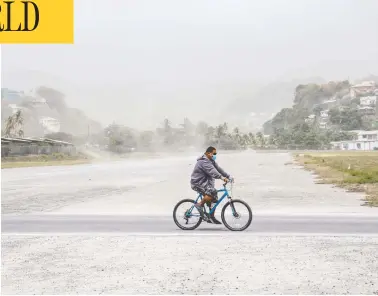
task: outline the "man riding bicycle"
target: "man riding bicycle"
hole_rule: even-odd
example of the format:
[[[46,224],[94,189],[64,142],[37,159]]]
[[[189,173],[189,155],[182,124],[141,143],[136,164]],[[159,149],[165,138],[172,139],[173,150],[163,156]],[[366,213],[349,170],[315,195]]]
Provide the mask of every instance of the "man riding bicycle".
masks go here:
[[[195,204],[195,206],[203,217],[203,208],[205,203],[209,205],[213,202],[217,202],[217,191],[214,186],[215,184],[215,179],[221,179],[225,182],[227,182],[231,179],[230,175],[221,168],[218,165],[215,161],[217,153],[216,148],[211,146],[206,149],[206,152],[200,157],[198,159],[191,176],[191,188],[199,193],[203,194],[203,197],[200,203]],[[216,224],[222,224],[215,218],[214,213],[209,218]]]

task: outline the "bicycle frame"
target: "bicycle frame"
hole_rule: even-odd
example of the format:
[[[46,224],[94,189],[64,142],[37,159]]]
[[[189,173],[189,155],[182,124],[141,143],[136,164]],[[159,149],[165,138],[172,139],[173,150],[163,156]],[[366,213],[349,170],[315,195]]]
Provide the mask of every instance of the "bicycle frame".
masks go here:
[[[229,196],[229,192],[225,185],[222,186],[225,188],[217,190],[217,193],[222,192],[224,192],[221,198],[219,198],[217,202],[211,209],[209,213],[210,215],[214,213],[217,207],[222,201],[225,197],[231,198],[230,194]],[[198,203],[201,199],[202,201],[203,195],[199,193],[196,200],[195,199],[195,203]],[[192,206],[190,210],[190,212],[192,211],[194,206]]]

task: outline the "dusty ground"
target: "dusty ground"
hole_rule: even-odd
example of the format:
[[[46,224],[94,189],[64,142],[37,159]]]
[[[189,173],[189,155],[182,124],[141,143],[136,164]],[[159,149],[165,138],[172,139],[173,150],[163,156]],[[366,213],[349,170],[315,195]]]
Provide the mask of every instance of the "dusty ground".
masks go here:
[[[95,237],[91,236],[13,237],[4,236],[3,240],[2,267],[2,293],[17,294],[35,293],[40,294],[369,294],[378,293],[378,239],[369,238],[305,237],[204,237],[139,237],[129,236]]]
[[[75,166],[35,168],[22,168],[2,171],[2,214],[28,213],[65,214],[104,214],[161,215],[170,216],[174,206],[181,198],[196,197],[189,185],[189,177],[198,154],[194,153],[192,155],[168,157],[162,159],[132,160],[117,162],[90,164]],[[248,202],[257,214],[274,213],[286,214],[301,213],[359,213],[375,215],[378,210],[359,206],[365,202],[363,193],[347,193],[342,189],[328,184],[318,185],[314,182],[315,177],[309,172],[304,171],[301,166],[285,165],[293,160],[288,153],[261,153],[245,152],[237,154],[219,154],[219,164],[236,178],[233,195]]]
[[[328,237],[320,235],[290,236],[269,234],[249,235],[241,233],[229,236],[216,231],[210,236],[202,236],[199,230],[182,235],[149,235],[86,234],[76,235],[51,233],[46,235],[2,234],[2,293],[23,294],[27,293],[42,294],[117,294],[165,294],[218,294],[222,293],[235,294],[369,294],[378,293],[378,270],[377,261],[378,237],[363,235]],[[40,214],[45,215],[126,215],[171,216],[173,207],[178,200],[194,196],[187,183],[197,154],[167,157],[163,159],[129,160],[121,162],[89,164],[79,166],[24,168],[2,171],[2,215]],[[378,216],[378,209],[361,206],[364,197],[363,193],[348,193],[344,190],[327,184],[315,185],[313,175],[299,166],[285,165],[293,160],[288,153],[245,153],[219,153],[219,164],[236,177],[234,196],[246,200],[251,206],[256,216],[273,215],[347,215]]]

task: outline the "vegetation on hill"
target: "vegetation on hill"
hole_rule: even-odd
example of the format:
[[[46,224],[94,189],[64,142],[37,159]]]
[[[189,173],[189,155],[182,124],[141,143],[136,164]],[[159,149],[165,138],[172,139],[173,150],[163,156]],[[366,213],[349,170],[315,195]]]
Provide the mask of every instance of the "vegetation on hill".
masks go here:
[[[33,95],[24,94],[19,96],[17,99],[9,98],[8,99],[2,90],[2,121],[3,125],[8,125],[7,124],[15,114],[10,106],[11,105],[17,105],[20,112],[23,123],[23,129],[22,131],[25,136],[39,137],[43,136],[45,131],[40,121],[41,118],[46,117],[50,117],[58,120],[60,127],[60,132],[62,132],[79,136],[87,135],[88,131],[95,132],[100,132],[102,128],[101,124],[87,117],[81,110],[74,108],[70,108],[65,101],[65,95],[57,90],[43,86],[42,86],[37,89]],[[15,121],[13,125],[18,125]]]
[[[296,88],[292,107],[283,109],[263,125],[264,133],[271,135],[271,140],[279,147],[295,147],[315,149],[328,147],[330,141],[345,140],[349,140],[354,137],[349,131],[358,130],[369,130],[374,128],[373,123],[377,120],[375,112],[368,114],[362,112],[359,108],[360,99],[352,99],[350,92],[350,85],[349,81],[342,81],[340,82],[330,82],[326,84],[314,84],[298,85]]]

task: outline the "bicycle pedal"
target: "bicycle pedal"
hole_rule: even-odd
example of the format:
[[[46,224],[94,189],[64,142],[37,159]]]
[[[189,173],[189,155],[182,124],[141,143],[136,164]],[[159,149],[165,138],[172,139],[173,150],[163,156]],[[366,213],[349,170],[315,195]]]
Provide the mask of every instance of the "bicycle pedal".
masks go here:
[[[209,223],[214,223],[210,220],[212,219],[206,214],[204,214],[203,219],[205,221]]]

